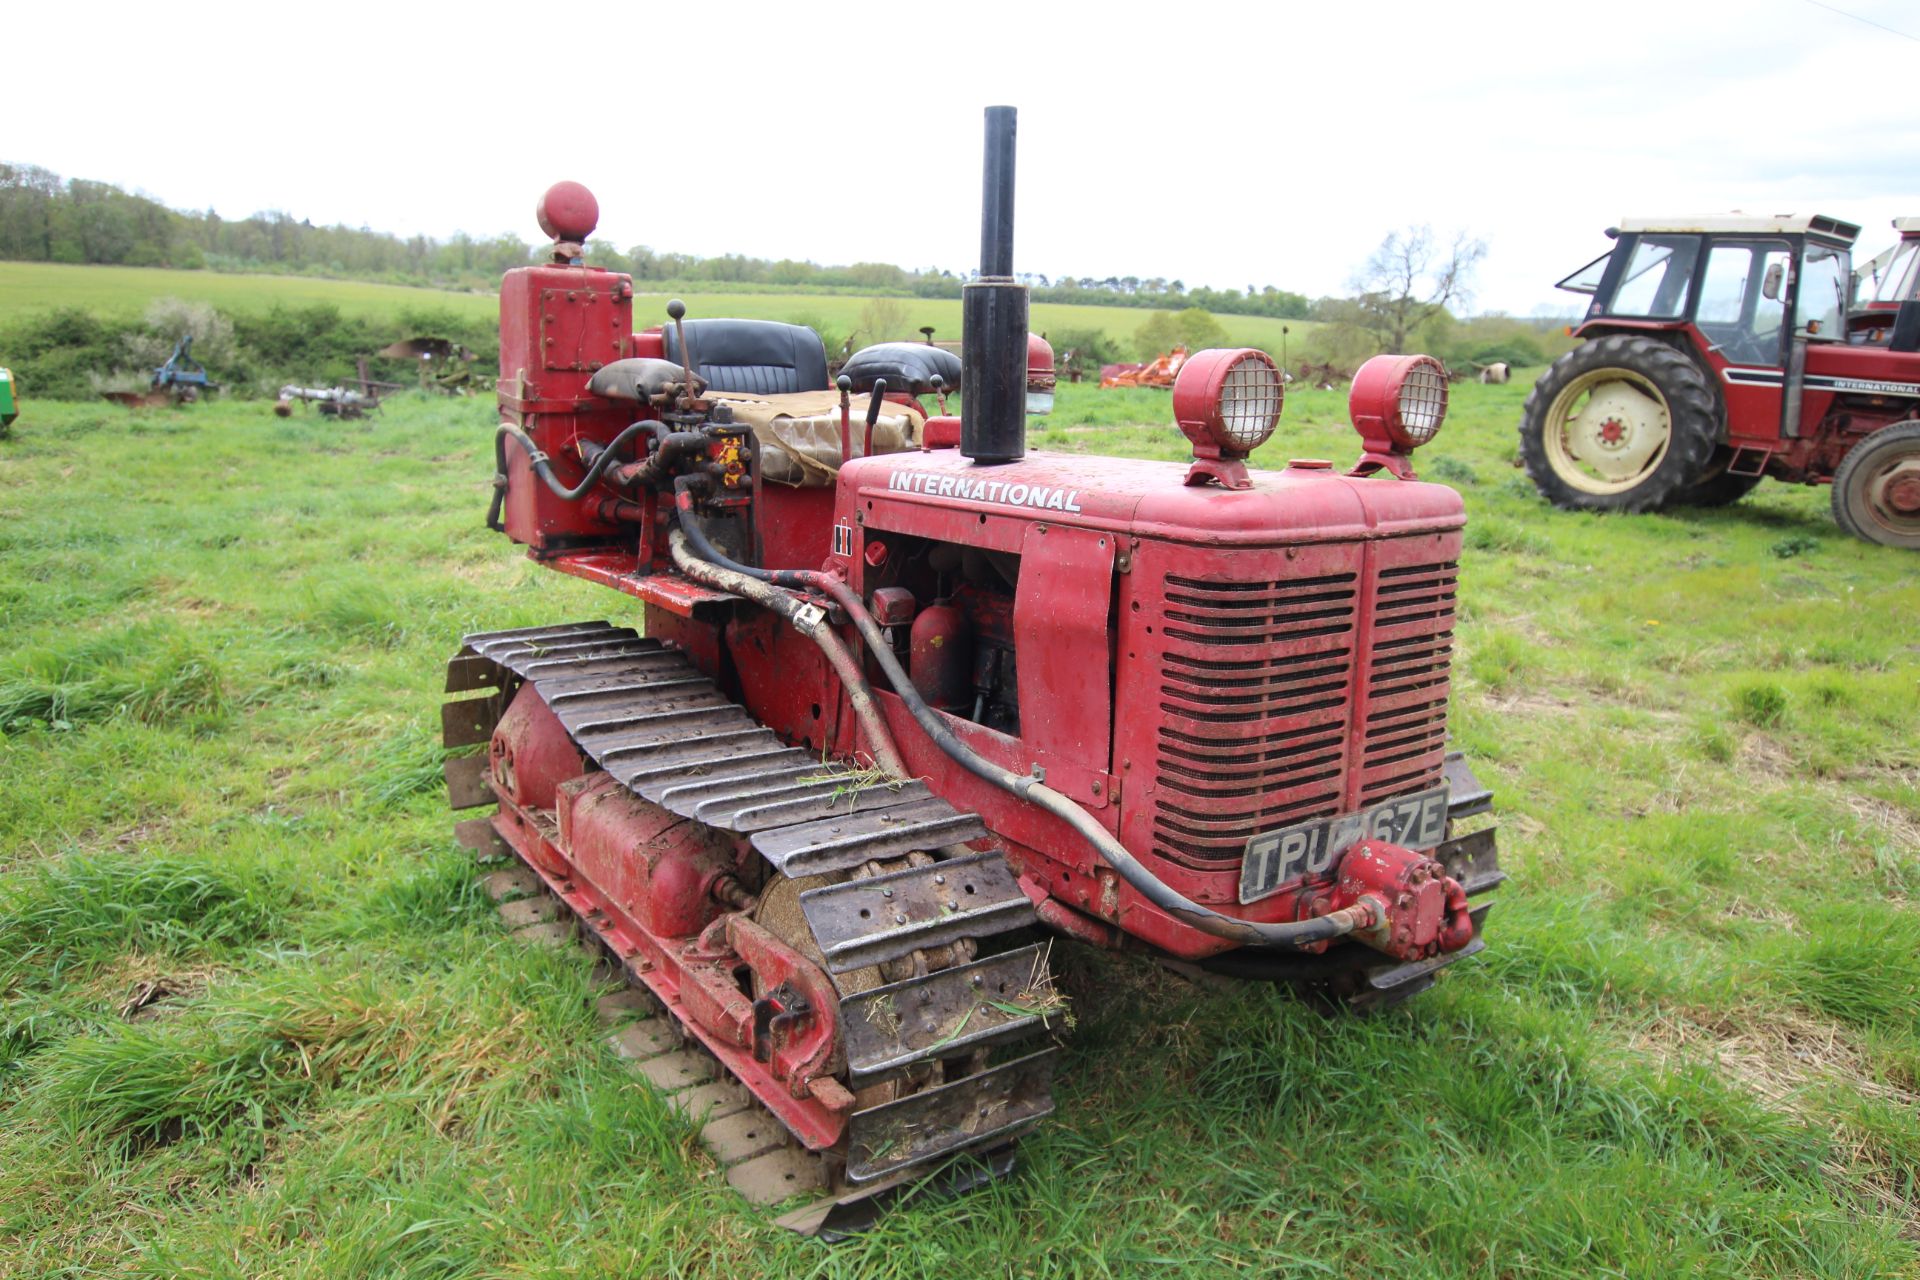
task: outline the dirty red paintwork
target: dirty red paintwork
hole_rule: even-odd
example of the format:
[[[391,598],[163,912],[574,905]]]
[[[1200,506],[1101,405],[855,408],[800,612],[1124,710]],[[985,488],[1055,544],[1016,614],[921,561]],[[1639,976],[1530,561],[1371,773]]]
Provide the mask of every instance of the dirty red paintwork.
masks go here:
[[[1464,520],[1459,497],[1444,486],[1344,476],[1320,464],[1256,473],[1246,491],[1186,485],[1187,464],[1032,452],[1019,463],[979,467],[949,447],[850,461],[834,489],[757,488],[749,513],[757,562],[770,568],[837,569],[864,596],[880,578],[887,557],[867,554],[875,538],[929,539],[1019,556],[1024,567],[1009,621],[1020,664],[1020,736],[952,717],[950,728],[982,755],[1022,774],[1034,770],[1095,815],[1168,885],[1221,912],[1266,922],[1294,919],[1337,885],[1294,885],[1243,908],[1237,901],[1237,847],[1257,831],[1431,785],[1441,775],[1455,571]],[[847,755],[855,745],[854,717],[840,687],[809,640],[668,571],[658,521],[639,531],[600,519],[589,503],[562,504],[530,477],[517,453],[510,461],[506,532],[556,568],[617,588],[643,601],[646,634],[677,644],[779,734],[818,750]],[[578,441],[606,442],[646,409],[600,401],[583,390],[597,361],[662,353],[658,332],[631,332],[631,283],[616,273],[557,265],[511,272],[503,292],[501,409],[530,432],[567,484],[581,476]],[[1233,945],[1164,914],[1123,883],[1062,822],[965,773],[935,749],[876,675],[877,698],[910,769],[958,807],[980,813],[1029,889],[1054,904],[1042,916],[1079,922],[1081,936],[1139,939],[1180,957],[1205,957]],[[616,912],[635,947],[665,947],[633,901]],[[1221,688],[1210,663],[1241,664],[1253,693]],[[1295,614],[1320,614],[1273,642],[1248,638]],[[1260,597],[1259,626],[1234,626],[1242,597]],[[1223,721],[1234,726],[1218,752],[1183,740],[1220,736]],[[849,553],[830,557],[836,525],[850,529]],[[606,889],[573,885],[613,912]]]
[[[725,909],[712,890],[721,876],[738,871],[749,853],[634,797],[602,771],[587,771],[561,725],[529,687],[521,689],[494,733],[489,781],[500,803],[492,825],[527,861],[552,891],[592,927],[683,1026],[749,1087],[810,1149],[827,1149],[841,1140],[854,1099],[831,1078],[826,1066],[837,1038],[837,1002],[818,967],[753,922]],[[744,960],[768,986],[786,982],[809,996],[810,1016],[773,1036],[767,1062],[754,1056],[753,999],[741,989],[734,973]],[[501,759],[515,761],[511,784],[502,781]]]
[[[1249,825],[1244,810],[1210,797],[1170,797],[1163,773],[1164,731],[1182,716],[1166,709],[1163,638],[1168,614],[1182,611],[1167,595],[1168,579],[1225,574],[1276,580],[1352,575],[1356,585],[1379,572],[1456,561],[1464,517],[1458,494],[1444,487],[1350,478],[1318,467],[1255,474],[1255,487],[1242,493],[1188,488],[1181,464],[1043,453],[993,469],[977,467],[953,450],[862,459],[842,468],[838,510],[866,536],[898,531],[1033,557],[1047,568],[1015,597],[1015,648],[1039,660],[1021,676],[1022,736],[1016,739],[958,718],[948,726],[974,749],[1019,773],[1042,768],[1049,783],[1089,808],[1174,888],[1218,910],[1268,921],[1293,919],[1300,902],[1286,891],[1245,909],[1236,905],[1237,861],[1195,865],[1153,851],[1162,804],[1172,802],[1228,828],[1238,840],[1285,817],[1349,809],[1437,778],[1443,749],[1446,681],[1359,681],[1361,663],[1351,662],[1328,706],[1281,703],[1252,724],[1261,738],[1288,738],[1304,731],[1339,737],[1337,788],[1306,782],[1266,798],[1281,810]],[[1202,957],[1232,945],[1165,916],[1113,876],[1063,824],[957,769],[926,740],[896,697],[882,687],[876,693],[913,773],[933,778],[952,803],[978,812],[1005,842],[1018,869],[1067,904],[1177,954]],[[1453,619],[1450,587],[1436,607],[1410,619],[1355,593],[1351,653],[1431,635],[1445,649]],[[1404,760],[1369,765],[1361,725],[1404,723]],[[819,700],[819,689],[782,684],[755,710],[782,723],[805,723],[795,703]],[[785,546],[775,533],[768,542],[769,564],[805,565],[803,548]],[[862,591],[870,568],[856,544],[855,554],[833,560]],[[852,750],[851,716],[843,709],[835,718],[844,735],[811,741],[839,753]],[[765,639],[795,662],[812,647],[789,632]],[[1320,637],[1306,636],[1291,648],[1309,656]]]

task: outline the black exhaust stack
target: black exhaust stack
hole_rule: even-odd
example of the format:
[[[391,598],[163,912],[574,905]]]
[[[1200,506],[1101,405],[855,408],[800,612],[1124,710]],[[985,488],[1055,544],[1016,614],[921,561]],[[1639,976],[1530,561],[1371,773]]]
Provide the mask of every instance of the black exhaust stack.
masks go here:
[[[963,347],[961,452],[976,463],[991,464],[1018,460],[1024,456],[1028,343],[1028,288],[1012,280],[1012,260],[1016,125],[1017,111],[1011,106],[987,107],[986,122],[980,279],[963,287]]]

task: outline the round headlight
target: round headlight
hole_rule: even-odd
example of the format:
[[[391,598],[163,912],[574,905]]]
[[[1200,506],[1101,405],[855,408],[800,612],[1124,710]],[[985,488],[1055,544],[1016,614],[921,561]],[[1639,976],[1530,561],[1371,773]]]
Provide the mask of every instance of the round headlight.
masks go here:
[[[1173,391],[1173,408],[1179,425],[1197,449],[1241,459],[1273,435],[1282,412],[1284,393],[1282,378],[1271,357],[1259,349],[1205,350],[1188,358],[1178,373]]]
[[[1354,377],[1348,402],[1354,425],[1364,437],[1371,437],[1375,429],[1382,430],[1393,447],[1406,452],[1430,442],[1444,423],[1448,397],[1448,380],[1443,366],[1434,357],[1423,355],[1382,355],[1368,360]]]

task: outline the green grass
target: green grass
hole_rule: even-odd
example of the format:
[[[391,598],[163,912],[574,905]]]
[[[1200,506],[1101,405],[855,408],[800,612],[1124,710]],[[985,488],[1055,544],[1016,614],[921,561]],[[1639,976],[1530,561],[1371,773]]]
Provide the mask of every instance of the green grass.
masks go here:
[[[7,314],[72,306],[98,313],[139,314],[153,299],[172,297],[207,302],[228,311],[263,311],[276,303],[288,306],[332,304],[348,315],[386,316],[403,307],[448,307],[460,314],[492,319],[497,314],[498,302],[492,293],[464,293],[375,283],[265,274],[235,274],[198,270],[0,261],[0,296]]]
[[[911,1205],[867,1237],[832,1249],[786,1236],[733,1199],[696,1140],[599,1045],[584,962],[507,944],[448,838],[435,730],[442,663],[463,630],[630,613],[617,595],[538,569],[480,527],[490,468],[490,405],[402,397],[364,424],[273,418],[263,404],[142,413],[29,402],[0,459],[0,1193],[0,1277],[960,1276],[1883,1277],[1920,1275],[1920,725],[1920,558],[1843,538],[1826,519],[1824,492],[1772,485],[1728,510],[1598,519],[1546,509],[1513,466],[1513,424],[1526,388],[1461,386],[1452,422],[1417,463],[1462,489],[1471,515],[1453,731],[1498,795],[1506,885],[1482,952],[1409,1006],[1369,1020],[1334,1020],[1266,988],[1196,988],[1141,961],[1055,947],[1078,1020],[1059,1072],[1059,1115],[1027,1146],[1022,1175],[962,1201]],[[1036,447],[1181,458],[1164,393],[1076,387],[1034,436]],[[1356,453],[1339,394],[1299,393],[1261,463]]]
[[[490,293],[462,293],[374,283],[288,276],[0,261],[0,312],[11,314],[71,306],[102,313],[137,315],[155,298],[172,297],[207,302],[228,311],[264,311],[273,305],[332,304],[345,315],[385,317],[401,309],[447,308],[462,316],[491,319],[497,315],[497,297]],[[863,328],[863,314],[872,300],[858,296],[754,294],[715,292],[682,292],[693,315],[812,322],[842,337]],[[1130,349],[1135,332],[1153,313],[1147,309],[1036,303],[1030,319],[1034,330],[1103,329]],[[1280,350],[1283,325],[1289,329],[1288,350],[1297,353],[1313,322],[1223,315],[1217,317],[1234,343]],[[961,303],[956,300],[897,299],[908,332],[933,324],[938,339],[958,341],[961,333]],[[635,328],[642,329],[664,323],[667,295],[641,293],[635,298]],[[858,340],[862,346],[874,339],[864,332]]]

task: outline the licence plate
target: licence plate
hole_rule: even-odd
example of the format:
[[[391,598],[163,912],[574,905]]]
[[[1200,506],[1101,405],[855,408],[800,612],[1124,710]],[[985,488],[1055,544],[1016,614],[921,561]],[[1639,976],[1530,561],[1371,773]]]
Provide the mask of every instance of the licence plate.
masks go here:
[[[1450,787],[1443,783],[1426,791],[1383,801],[1356,812],[1314,819],[1252,836],[1247,843],[1239,889],[1239,902],[1244,905],[1269,896],[1296,879],[1324,875],[1340,856],[1365,839],[1377,839],[1411,849],[1430,849],[1444,840]]]

